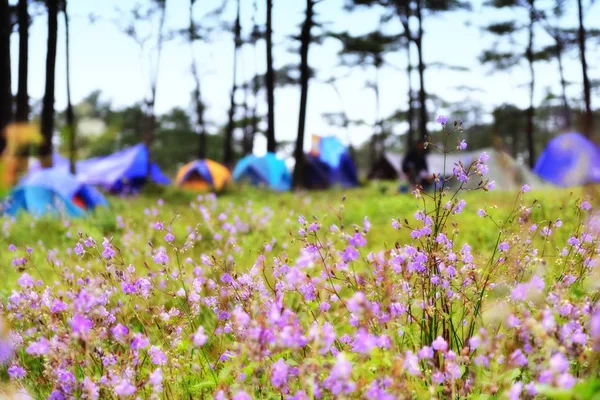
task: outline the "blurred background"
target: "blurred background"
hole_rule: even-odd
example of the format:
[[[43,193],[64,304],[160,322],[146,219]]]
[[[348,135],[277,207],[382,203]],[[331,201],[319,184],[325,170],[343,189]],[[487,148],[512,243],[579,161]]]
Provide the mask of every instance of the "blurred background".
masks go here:
[[[22,161],[36,156],[46,168],[61,154],[76,174],[75,161],[108,155],[141,143],[148,149],[149,158],[171,177],[192,160],[212,159],[232,169],[243,156],[276,153],[297,178],[306,164],[305,153],[318,147],[319,137],[335,136],[346,147],[360,177],[382,177],[386,162],[400,175],[402,156],[421,138],[436,144],[443,140],[435,117],[448,114],[450,125],[461,120],[469,150],[493,148],[510,156],[518,164],[533,170],[550,140],[565,132],[578,132],[592,148],[600,115],[597,110],[599,87],[598,60],[600,7],[589,0],[305,0],[0,0],[0,128],[6,132],[1,145],[14,173],[4,181],[9,186],[31,167]]]

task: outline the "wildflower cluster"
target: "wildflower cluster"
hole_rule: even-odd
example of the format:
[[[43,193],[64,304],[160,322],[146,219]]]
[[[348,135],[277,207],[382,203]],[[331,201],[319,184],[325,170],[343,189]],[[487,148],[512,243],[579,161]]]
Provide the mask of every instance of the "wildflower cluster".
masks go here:
[[[18,275],[14,289],[0,307],[4,318],[0,327],[0,367],[12,381],[41,398],[215,398],[220,399],[283,398],[287,399],[338,398],[394,399],[408,397],[463,397],[475,394],[508,394],[512,398],[529,398],[555,390],[574,390],[599,372],[600,309],[594,284],[598,281],[599,225],[588,202],[579,202],[575,211],[581,223],[564,244],[554,240],[562,220],[534,219],[537,205],[524,186],[508,215],[501,218],[490,209],[481,209],[477,214],[496,229],[494,250],[488,255],[462,240],[457,217],[469,204],[459,197],[461,185],[475,179],[480,190],[493,190],[493,183],[485,179],[487,155],[483,154],[470,165],[454,164],[451,176],[440,176],[434,193],[415,192],[422,205],[412,218],[389,218],[394,230],[410,232],[410,241],[388,245],[369,242],[374,228],[367,217],[357,225],[347,224],[341,208],[334,223],[317,217],[296,216],[284,224],[285,214],[279,210],[276,225],[291,232],[286,244],[267,237],[260,248],[246,248],[242,242],[249,232],[268,225],[274,214],[271,210],[236,209],[209,195],[189,205],[197,214],[195,222],[166,217],[168,212],[163,205],[145,211],[148,227],[131,230],[128,216],[118,219],[122,234],[111,238],[91,237],[83,233],[73,239],[67,256],[49,252],[47,259],[54,269],[47,274],[28,257],[32,252],[13,247]],[[461,132],[448,126],[448,118],[440,118],[450,141]],[[451,182],[460,182],[457,192],[448,190]],[[458,137],[459,151],[467,145]]]

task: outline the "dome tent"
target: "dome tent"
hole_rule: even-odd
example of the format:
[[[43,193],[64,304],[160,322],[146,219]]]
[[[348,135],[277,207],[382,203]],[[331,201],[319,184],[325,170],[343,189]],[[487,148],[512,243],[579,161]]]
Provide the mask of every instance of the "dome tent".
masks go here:
[[[572,132],[560,135],[550,141],[536,163],[534,170],[539,176],[552,183],[559,186],[574,186],[600,182],[600,148],[580,133]]]
[[[489,172],[483,177],[475,176],[471,177],[467,183],[462,187],[465,189],[476,189],[484,180],[494,181],[497,190],[519,190],[525,183],[534,188],[542,188],[548,185],[526,166],[519,163],[507,153],[491,148],[485,148],[476,151],[452,153],[447,155],[444,164],[444,155],[439,153],[430,153],[427,158],[430,173],[443,174],[447,177],[452,175],[453,167],[460,161],[466,167],[479,158],[482,153],[488,153],[489,159],[486,163]],[[461,185],[454,177],[446,185],[452,190],[456,190]]]
[[[180,187],[199,191],[211,189],[218,191],[222,190],[231,180],[231,174],[225,166],[209,159],[197,160],[188,163],[179,169],[175,180],[175,184]]]
[[[344,187],[356,187],[359,183],[356,168],[352,159],[346,147],[334,136],[325,137],[313,136],[313,149],[305,158],[305,165],[302,174],[302,185],[308,188],[325,188],[338,185]]]
[[[101,186],[110,191],[119,193],[127,191],[137,191],[145,184],[148,176],[148,167],[150,164],[150,177],[153,182],[162,185],[166,185],[170,184],[170,179],[164,175],[156,163],[149,163],[148,159],[149,155],[148,150],[144,144],[139,144],[106,156],[93,158],[77,162],[76,167],[76,174],[79,181],[91,185],[96,185]]]
[[[253,155],[249,155],[241,159],[237,164],[233,172],[233,177],[234,181],[249,180],[252,185],[265,185],[270,188],[277,191],[288,191],[291,187],[291,176],[286,166],[284,161],[276,157],[275,153],[268,153],[264,156],[260,157]]]
[[[25,176],[11,192],[8,198],[5,211],[10,215],[14,216],[21,210],[26,211],[34,215],[56,214],[62,211],[71,216],[76,217],[85,215],[85,210],[92,210],[99,206],[107,206],[105,198],[93,187],[79,183],[73,175],[60,169],[54,169],[50,168],[32,172]]]

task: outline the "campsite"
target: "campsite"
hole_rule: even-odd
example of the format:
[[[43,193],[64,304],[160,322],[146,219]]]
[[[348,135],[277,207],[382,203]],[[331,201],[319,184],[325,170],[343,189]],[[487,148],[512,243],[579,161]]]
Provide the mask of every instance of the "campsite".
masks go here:
[[[598,65],[600,6],[595,1],[361,0],[101,0],[0,0],[0,400],[275,399],[510,399],[598,400],[600,393],[600,107]]]

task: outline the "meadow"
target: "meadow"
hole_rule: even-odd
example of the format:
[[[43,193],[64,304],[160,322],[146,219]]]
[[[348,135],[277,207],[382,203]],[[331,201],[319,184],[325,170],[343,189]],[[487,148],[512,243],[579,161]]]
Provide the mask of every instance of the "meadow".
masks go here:
[[[396,193],[394,184],[373,184],[361,189],[276,194],[257,188],[239,187],[219,196],[153,188],[135,199],[111,198],[111,206],[82,219],[34,218],[1,219],[0,286],[0,378],[5,396],[19,392],[22,398],[84,399],[151,398],[284,399],[341,398],[391,399],[404,398],[564,398],[597,399],[600,392],[600,309],[597,304],[600,275],[597,265],[599,221],[594,215],[594,203],[584,189],[499,192],[492,190],[437,194],[434,198]]]

